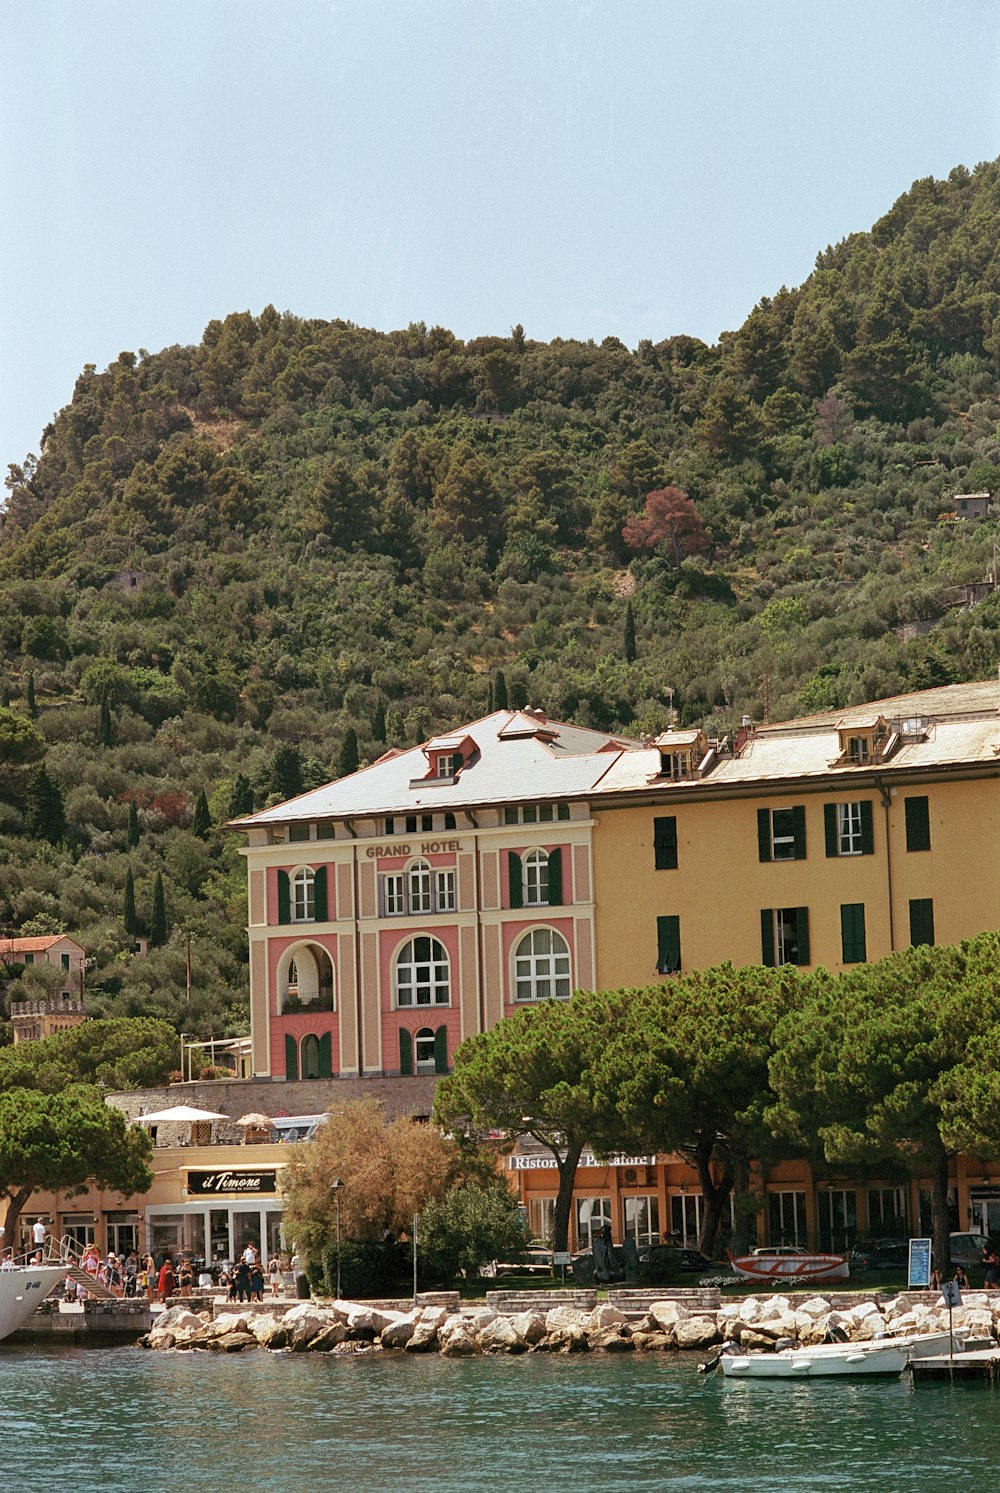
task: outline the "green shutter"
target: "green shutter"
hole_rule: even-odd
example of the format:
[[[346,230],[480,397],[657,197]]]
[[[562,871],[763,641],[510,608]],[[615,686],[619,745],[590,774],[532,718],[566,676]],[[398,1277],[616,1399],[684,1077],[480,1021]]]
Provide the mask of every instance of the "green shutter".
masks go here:
[[[757,813],[759,861],[766,862],[772,860],[771,847],[771,811],[767,809],[759,809]]]
[[[929,803],[927,796],[909,796],[904,799],[906,842],[906,851],[926,851],[930,849]]]
[[[862,801],[860,805],[861,815],[861,846],[862,854],[870,855],[874,853],[873,812],[873,804],[869,801]]]
[[[932,899],[912,899],[909,903],[910,941],[913,946],[934,944],[934,920]]]
[[[824,808],[825,851],[827,857],[836,857],[839,853],[838,806],[834,803],[826,803]]]
[[[661,974],[673,974],[681,969],[681,958],[679,917],[675,915],[657,917],[657,972]]]
[[[807,907],[796,908],[796,927],[797,955],[796,964],[800,966],[807,966],[811,963],[809,932],[809,912]]]
[[[314,877],[314,919],[318,922],[326,922],[328,915],[328,874],[326,866],[321,866],[316,871]]]
[[[561,906],[563,902],[562,877],[562,850],[557,847],[548,852],[547,900],[549,906]]]
[[[413,1049],[411,1033],[407,1030],[401,1028],[399,1032],[400,1062],[400,1073],[405,1076],[410,1076],[413,1072]]]
[[[435,1030],[434,1041],[434,1050],[435,1074],[446,1074],[448,1070],[447,1043],[447,1027],[442,1025]]]
[[[775,967],[775,957],[774,914],[772,909],[763,909],[760,914],[761,920],[761,930],[762,964],[768,967]]]
[[[804,806],[792,806],[794,846],[794,859],[799,860],[806,858],[806,834],[805,811]]]
[[[654,869],[676,869],[678,865],[676,817],[672,816],[654,818]]]
[[[851,963],[863,963],[867,960],[864,904],[843,904],[841,908],[842,962],[846,964]]]
[[[278,896],[278,924],[283,925],[290,923],[290,892],[289,877],[287,872],[279,870],[277,874]]]
[[[333,1077],[332,1066],[332,1037],[330,1032],[326,1032],[319,1037],[319,1079],[329,1079]]]
[[[297,1041],[291,1033],[285,1033],[285,1076],[288,1081],[297,1081],[298,1075]]]
[[[523,904],[523,889],[522,866],[520,856],[515,852],[508,852],[509,880],[509,902],[511,908],[521,908]]]

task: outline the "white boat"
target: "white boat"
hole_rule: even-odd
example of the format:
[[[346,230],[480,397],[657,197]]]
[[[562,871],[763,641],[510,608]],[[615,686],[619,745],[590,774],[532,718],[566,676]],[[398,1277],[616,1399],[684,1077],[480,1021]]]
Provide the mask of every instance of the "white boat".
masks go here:
[[[764,1284],[791,1282],[818,1283],[849,1278],[849,1261],[846,1255],[811,1253],[798,1246],[775,1246],[754,1249],[749,1255],[739,1257],[729,1256],[731,1267],[735,1274]]]
[[[57,1285],[65,1279],[66,1269],[65,1265],[27,1265],[0,1269],[0,1340],[6,1338],[24,1324]]]
[[[718,1362],[727,1378],[764,1379],[799,1379],[841,1376],[899,1376],[912,1359],[946,1354],[949,1350],[949,1333],[945,1331],[896,1338],[890,1337],[862,1342],[830,1343],[786,1348],[773,1353],[766,1352],[749,1354],[722,1350]],[[953,1347],[958,1353],[964,1345],[956,1334]]]

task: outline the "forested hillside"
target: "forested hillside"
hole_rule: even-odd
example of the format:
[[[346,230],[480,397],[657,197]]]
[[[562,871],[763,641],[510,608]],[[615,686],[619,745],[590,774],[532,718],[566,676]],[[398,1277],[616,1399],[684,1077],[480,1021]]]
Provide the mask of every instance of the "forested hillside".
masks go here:
[[[71,930],[92,952],[89,1005],[111,1014],[161,1013],[188,1031],[238,1031],[246,1018],[245,914],[239,845],[217,827],[229,817],[503,702],[537,704],[555,716],[639,735],[675,718],[723,731],[743,714],[773,719],[995,671],[1000,650],[1000,601],[959,610],[954,589],[991,571],[996,526],[949,519],[955,493],[1000,489],[1000,162],[917,182],[873,228],[822,252],[806,284],[762,300],[741,327],[710,347],[686,335],[638,344],[533,341],[522,329],[463,342],[441,327],[384,333],[266,310],[210,323],[199,346],[123,354],[103,374],[88,366],[33,457],[11,472],[0,557],[0,928],[4,934]],[[154,934],[150,959],[133,959],[129,928]],[[185,1000],[185,946],[191,935],[192,999]],[[32,975],[8,981],[4,998],[23,996]]]

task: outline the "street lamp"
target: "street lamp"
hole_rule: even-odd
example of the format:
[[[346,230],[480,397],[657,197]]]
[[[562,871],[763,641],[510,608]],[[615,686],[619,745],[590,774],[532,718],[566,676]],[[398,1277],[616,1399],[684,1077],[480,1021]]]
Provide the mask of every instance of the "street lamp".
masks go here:
[[[337,1299],[341,1300],[341,1194],[344,1184],[342,1179],[336,1178],[331,1185],[331,1189],[334,1194],[336,1205],[336,1259],[337,1263],[336,1280],[336,1289]]]

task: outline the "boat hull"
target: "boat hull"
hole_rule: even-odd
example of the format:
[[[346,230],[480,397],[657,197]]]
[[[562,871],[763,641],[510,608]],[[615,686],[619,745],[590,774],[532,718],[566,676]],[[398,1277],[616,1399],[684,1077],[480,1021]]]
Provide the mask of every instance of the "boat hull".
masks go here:
[[[936,1356],[948,1352],[949,1334],[945,1331],[894,1339],[884,1339],[867,1342],[826,1344],[785,1349],[775,1353],[743,1354],[724,1352],[719,1361],[725,1377],[736,1379],[800,1379],[848,1376],[899,1376],[912,1359]],[[955,1349],[960,1352],[962,1344],[956,1338]]]
[[[783,1283],[820,1283],[849,1278],[849,1262],[846,1256],[832,1255],[771,1255],[761,1254],[734,1258],[730,1256],[731,1268],[739,1277],[764,1284]]]
[[[0,1340],[4,1339],[21,1327],[65,1276],[65,1267],[38,1265],[0,1271]]]

